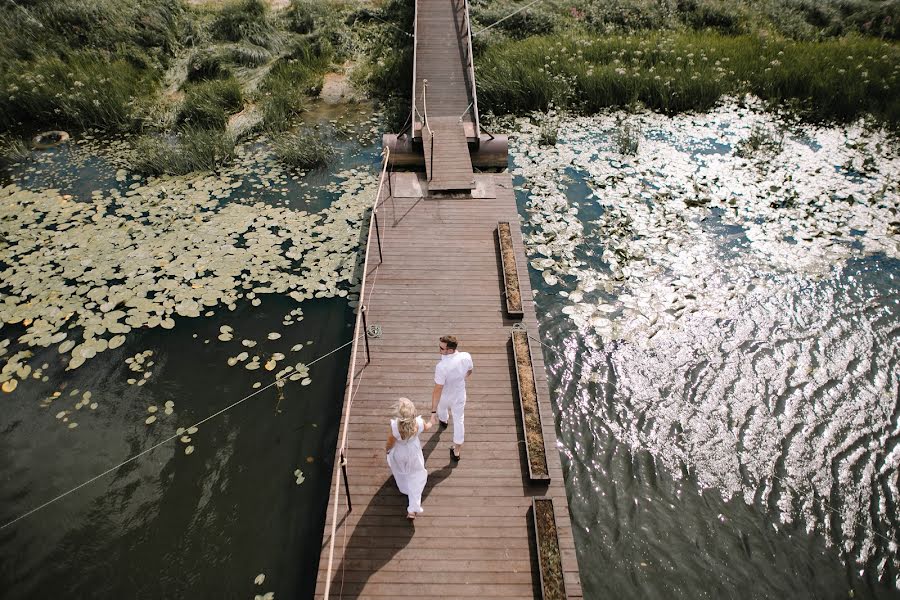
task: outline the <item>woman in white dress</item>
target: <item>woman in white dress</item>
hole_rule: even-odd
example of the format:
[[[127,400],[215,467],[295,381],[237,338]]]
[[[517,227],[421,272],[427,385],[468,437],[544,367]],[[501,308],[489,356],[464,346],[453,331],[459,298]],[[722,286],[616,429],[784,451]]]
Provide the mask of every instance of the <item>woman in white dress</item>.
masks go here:
[[[432,424],[423,420],[417,413],[414,403],[406,398],[400,398],[394,406],[394,417],[390,422],[390,432],[386,444],[387,461],[400,492],[408,496],[407,519],[414,520],[417,514],[423,512],[421,505],[421,498],[427,477],[419,434],[431,428]]]

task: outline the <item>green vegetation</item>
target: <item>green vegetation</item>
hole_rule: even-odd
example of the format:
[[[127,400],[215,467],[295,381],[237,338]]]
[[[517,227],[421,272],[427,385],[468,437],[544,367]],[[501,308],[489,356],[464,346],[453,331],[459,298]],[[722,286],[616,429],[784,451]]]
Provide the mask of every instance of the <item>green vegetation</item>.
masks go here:
[[[326,167],[337,158],[337,153],[334,147],[328,140],[328,135],[310,129],[303,129],[298,132],[279,135],[273,141],[276,156],[287,165],[301,169],[310,169]]]
[[[210,170],[234,158],[235,141],[225,132],[199,128],[186,128],[174,136],[144,135],[136,142],[132,167],[138,172],[150,175],[172,174],[179,175],[201,170]]]
[[[353,75],[354,84],[362,89],[366,89],[372,97],[381,102],[386,114],[387,127],[398,132],[410,116],[411,106],[413,59],[413,40],[410,34],[413,30],[414,3],[403,0],[388,0],[379,10],[369,9],[359,11],[352,17],[359,23],[368,24],[366,43],[361,50],[367,61],[357,67]]]
[[[272,19],[267,5],[261,0],[237,0],[226,4],[218,11],[210,29],[213,39],[229,42],[246,42],[269,49],[276,49],[281,41],[281,37]]]
[[[709,109],[725,94],[751,93],[774,103],[794,105],[808,119],[852,120],[868,112],[893,126],[900,124],[900,51],[895,44],[855,36],[818,42],[801,42],[765,35],[728,36],[712,31],[695,32],[651,32],[598,37],[583,33],[536,37],[520,41],[506,40],[486,48],[478,62],[479,105],[484,112],[511,113],[545,110],[551,105],[592,113],[607,107],[626,107],[635,102],[666,113]]]
[[[0,47],[0,129],[81,128],[90,126],[117,129],[132,127],[136,118],[136,107],[157,85],[163,69],[169,64],[184,31],[184,12],[178,0],[34,0],[27,2],[0,2],[0,36],[4,40]]]
[[[212,80],[189,85],[186,89],[186,94],[177,118],[178,123],[190,128],[200,128],[224,130],[230,114],[237,112],[243,107],[243,100],[241,87],[238,81],[232,78],[223,80]]]
[[[319,93],[323,84],[324,76],[332,62],[332,50],[329,43],[311,43],[301,40],[294,45],[289,56],[285,57],[272,68],[262,83],[259,94],[262,105],[264,126],[271,130],[283,130],[291,126],[298,115],[305,109],[308,97]]]

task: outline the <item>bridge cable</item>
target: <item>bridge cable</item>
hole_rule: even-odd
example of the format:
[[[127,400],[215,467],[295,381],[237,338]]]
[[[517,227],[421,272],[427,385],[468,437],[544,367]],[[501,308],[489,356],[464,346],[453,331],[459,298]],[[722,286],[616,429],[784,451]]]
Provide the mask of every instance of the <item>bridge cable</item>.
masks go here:
[[[183,433],[177,433],[128,458],[114,466],[72,488],[62,493],[48,501],[24,513],[0,526],[0,531],[33,514],[114,471],[123,466],[183,435]],[[291,375],[286,375],[240,399],[220,410],[204,418],[187,428],[196,427],[226,412],[275,385],[288,379]],[[318,357],[306,365],[308,367],[348,346],[353,343],[353,338],[351,340]]]

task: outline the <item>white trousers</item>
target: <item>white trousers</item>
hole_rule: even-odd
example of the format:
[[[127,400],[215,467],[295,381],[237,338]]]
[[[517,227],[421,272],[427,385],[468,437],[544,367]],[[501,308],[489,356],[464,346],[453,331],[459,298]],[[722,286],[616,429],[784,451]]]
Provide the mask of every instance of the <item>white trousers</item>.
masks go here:
[[[437,408],[437,415],[439,420],[443,422],[448,422],[448,412],[451,413],[453,424],[453,443],[459,445],[464,444],[464,435],[465,431],[464,424],[464,409],[466,401],[465,397],[455,400],[449,400],[442,397]]]

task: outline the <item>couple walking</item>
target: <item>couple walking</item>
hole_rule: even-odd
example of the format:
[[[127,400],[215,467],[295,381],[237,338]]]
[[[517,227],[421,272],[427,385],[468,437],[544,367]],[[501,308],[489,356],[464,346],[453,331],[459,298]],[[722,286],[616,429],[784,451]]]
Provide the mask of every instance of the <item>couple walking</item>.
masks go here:
[[[387,455],[387,461],[400,491],[408,496],[407,519],[414,520],[417,514],[422,512],[421,497],[427,478],[427,472],[419,436],[439,422],[441,429],[448,427],[449,417],[453,418],[453,444],[450,449],[451,460],[455,462],[461,460],[461,449],[464,442],[464,409],[466,401],[466,379],[472,374],[473,364],[470,353],[457,351],[458,342],[455,336],[442,336],[439,341],[441,359],[435,369],[431,416],[427,422],[419,415],[413,402],[406,398],[400,398],[394,407],[394,417],[390,422],[390,431],[385,448]]]

